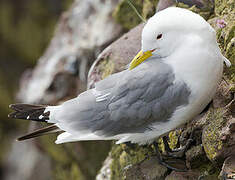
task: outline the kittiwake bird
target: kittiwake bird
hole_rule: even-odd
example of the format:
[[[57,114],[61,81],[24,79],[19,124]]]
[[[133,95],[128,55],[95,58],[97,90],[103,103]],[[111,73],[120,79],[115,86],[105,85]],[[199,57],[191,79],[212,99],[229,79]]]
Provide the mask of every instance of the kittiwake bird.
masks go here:
[[[215,30],[199,15],[188,10],[174,7],[170,7],[157,13],[147,21],[143,29],[142,34],[141,50],[131,62],[128,68],[121,72],[112,75],[96,83],[94,88],[81,93],[77,97],[57,106],[18,104],[10,104],[10,108],[14,110],[8,117],[51,123],[53,124],[45,129],[34,132],[18,139],[23,140],[52,132],[62,132],[58,136],[56,142],[57,144],[76,141],[99,140],[116,140],[117,144],[128,142],[141,144],[148,144],[172,130],[189,121],[202,112],[205,107],[209,104],[215,94],[216,88],[222,77],[224,61],[228,67],[230,63],[221,53],[216,40]]]

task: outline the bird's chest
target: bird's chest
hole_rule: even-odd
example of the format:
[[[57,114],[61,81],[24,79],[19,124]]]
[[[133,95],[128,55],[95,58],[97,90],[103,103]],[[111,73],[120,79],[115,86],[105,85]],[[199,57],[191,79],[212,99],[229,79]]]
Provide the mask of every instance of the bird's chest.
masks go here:
[[[193,114],[200,113],[206,105],[210,102],[214,95],[217,87],[220,81],[222,76],[223,66],[223,61],[218,56],[214,56],[207,53],[208,52],[204,52],[198,53],[193,53],[185,59],[179,59],[174,62],[170,62],[173,68],[176,76],[176,80],[183,80],[187,84],[191,91],[190,100],[191,105],[194,110]]]

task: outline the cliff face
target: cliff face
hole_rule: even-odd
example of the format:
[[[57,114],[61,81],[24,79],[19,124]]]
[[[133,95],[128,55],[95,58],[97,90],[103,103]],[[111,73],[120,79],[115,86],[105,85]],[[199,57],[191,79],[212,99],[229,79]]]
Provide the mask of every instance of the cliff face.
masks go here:
[[[181,160],[174,165],[180,168],[185,167],[191,169],[187,172],[180,172],[170,171],[158,164],[154,156],[154,150],[153,146],[143,147],[135,145],[131,146],[123,145],[113,145],[111,151],[100,172],[96,179],[189,179],[196,179],[200,178],[207,179],[215,179],[229,177],[233,176],[232,172],[235,168],[234,164],[231,163],[234,157],[234,153],[233,149],[235,144],[235,134],[233,129],[235,125],[234,112],[235,108],[234,103],[231,103],[234,97],[234,65],[235,61],[234,54],[234,36],[235,31],[234,26],[235,18],[234,1],[201,1],[197,4],[191,7],[192,4],[185,4],[180,1],[177,6],[190,9],[204,17],[216,30],[218,42],[224,55],[231,61],[232,65],[230,68],[224,67],[224,79],[218,88],[217,94],[212,105],[206,113],[201,116],[196,118],[182,128],[169,133],[168,138],[168,142],[172,150],[184,144],[193,130],[194,143],[186,153],[185,158],[186,165]],[[101,54],[94,64],[88,76],[88,85],[91,86],[95,80],[103,79],[109,74],[122,70],[140,48],[140,36],[143,25],[139,25],[111,45],[105,50]],[[115,12],[115,18],[125,27],[127,27],[128,19],[123,23],[121,16],[123,12],[124,1]],[[158,5],[158,9],[162,9],[159,5],[171,4],[171,2],[161,1]],[[159,142],[164,155],[165,150],[161,138]],[[142,14],[147,13],[142,11]],[[129,45],[126,48],[125,44]],[[126,50],[128,47],[130,51]]]
[[[94,179],[95,175],[99,179],[200,179],[218,179],[218,177],[232,177],[235,167],[233,163],[235,143],[235,108],[234,103],[229,103],[234,99],[235,84],[235,4],[233,0],[200,0],[196,1],[178,1],[177,6],[187,8],[202,15],[216,30],[219,44],[223,53],[232,62],[232,67],[224,69],[224,79],[220,84],[212,106],[201,116],[196,118],[180,129],[169,132],[168,139],[171,149],[184,145],[193,130],[194,142],[182,160],[178,160],[174,166],[191,168],[188,172],[180,172],[171,171],[159,164],[154,156],[154,150],[153,146],[124,145],[116,145],[109,142],[98,142],[72,143],[64,145],[57,145],[53,144],[54,137],[43,137],[35,141],[30,145],[38,147],[38,152],[51,159],[50,168],[55,179]],[[74,97],[80,92],[85,89],[87,69],[98,55],[88,74],[88,88],[93,87],[95,82],[113,73],[123,70],[140,48],[140,36],[143,26],[140,19],[130,7],[126,1],[101,1],[76,1],[69,11],[64,14],[60,21],[53,39],[47,51],[40,59],[32,74],[23,76],[18,98],[29,103],[45,103],[56,104],[64,100]],[[155,9],[162,9],[175,3],[172,1],[138,0],[133,2],[134,5],[144,18],[148,18],[155,13]],[[110,45],[108,45],[127,30],[131,30]],[[164,146],[160,138],[159,142],[161,151],[165,153]],[[98,175],[96,175],[106,155],[107,157]]]

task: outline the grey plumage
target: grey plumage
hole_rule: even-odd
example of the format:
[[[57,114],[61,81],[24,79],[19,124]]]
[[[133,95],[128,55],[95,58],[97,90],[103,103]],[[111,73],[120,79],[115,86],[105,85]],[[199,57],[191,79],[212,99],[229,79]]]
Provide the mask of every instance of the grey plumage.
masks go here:
[[[112,75],[106,79],[97,83],[96,86],[96,90],[89,90],[81,94],[78,98],[65,102],[56,116],[59,121],[57,122],[59,126],[63,126],[64,130],[70,132],[89,131],[101,136],[112,136],[125,133],[138,133],[153,129],[151,125],[155,122],[166,121],[172,116],[177,107],[182,106],[187,104],[190,93],[190,90],[184,82],[175,82],[174,74],[171,67],[159,60],[158,61],[149,59],[146,63],[130,71],[128,70]]]

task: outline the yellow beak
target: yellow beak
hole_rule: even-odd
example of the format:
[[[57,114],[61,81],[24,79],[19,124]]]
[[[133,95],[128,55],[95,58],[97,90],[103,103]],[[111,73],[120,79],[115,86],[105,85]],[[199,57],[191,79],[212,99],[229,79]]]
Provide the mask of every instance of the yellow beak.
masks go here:
[[[141,51],[137,54],[131,62],[129,66],[129,70],[133,69],[134,68],[140,64],[148,58],[152,56],[152,52],[155,50],[150,50],[148,51],[144,51],[146,52]]]

